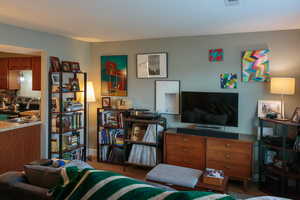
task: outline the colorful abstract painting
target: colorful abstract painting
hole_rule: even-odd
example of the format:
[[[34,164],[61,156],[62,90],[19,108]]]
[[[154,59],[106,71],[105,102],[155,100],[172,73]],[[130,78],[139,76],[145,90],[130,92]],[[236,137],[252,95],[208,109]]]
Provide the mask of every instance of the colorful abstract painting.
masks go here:
[[[237,87],[237,74],[233,73],[222,73],[224,74],[220,74],[220,80],[221,88],[225,89],[230,88],[236,89]]]
[[[209,60],[210,62],[214,62],[223,61],[223,58],[224,54],[223,49],[219,48],[220,49],[210,49],[209,52]]]
[[[242,81],[245,82],[253,81],[264,82],[268,82],[270,79],[270,70],[268,57],[269,49],[265,49],[263,50],[248,50],[243,53],[242,60]]]
[[[127,66],[128,56],[126,55],[115,55],[111,56],[101,56],[101,95],[104,96],[127,96]]]

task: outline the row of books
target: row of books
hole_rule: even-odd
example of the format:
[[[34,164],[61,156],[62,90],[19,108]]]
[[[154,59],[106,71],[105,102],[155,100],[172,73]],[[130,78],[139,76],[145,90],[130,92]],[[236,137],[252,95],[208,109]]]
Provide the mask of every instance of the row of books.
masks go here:
[[[124,120],[123,113],[119,112],[104,111],[102,112],[101,113],[101,122],[102,126],[107,127],[124,128]]]
[[[63,141],[62,146],[62,150],[70,150],[76,147],[80,144],[80,132],[74,132],[71,134],[61,136],[63,137],[62,140]],[[54,152],[58,152],[59,148],[59,145],[58,138],[55,138],[51,140],[51,151]]]
[[[124,138],[125,134],[124,129],[102,129],[100,133],[100,144],[108,144],[123,145],[124,143]]]
[[[64,115],[62,118],[62,122],[63,132],[74,129],[78,129],[83,127],[83,113],[81,112],[77,113],[75,113],[67,115]],[[52,119],[52,132],[57,132],[59,131],[60,119],[61,118],[57,117]]]
[[[101,160],[113,163],[119,163],[119,164],[124,162],[125,160],[125,152],[124,148],[119,147],[103,146],[101,149],[100,154]]]

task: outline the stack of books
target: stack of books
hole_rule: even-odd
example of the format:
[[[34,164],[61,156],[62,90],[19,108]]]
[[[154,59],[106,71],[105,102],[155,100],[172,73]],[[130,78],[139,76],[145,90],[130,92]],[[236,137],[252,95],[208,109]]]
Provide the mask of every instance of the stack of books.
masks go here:
[[[102,111],[102,126],[107,127],[124,128],[123,118],[123,114],[121,113],[108,111],[104,111],[103,113]]]
[[[124,130],[122,129],[102,129],[100,133],[100,144],[111,144],[120,145],[120,146],[124,144]]]

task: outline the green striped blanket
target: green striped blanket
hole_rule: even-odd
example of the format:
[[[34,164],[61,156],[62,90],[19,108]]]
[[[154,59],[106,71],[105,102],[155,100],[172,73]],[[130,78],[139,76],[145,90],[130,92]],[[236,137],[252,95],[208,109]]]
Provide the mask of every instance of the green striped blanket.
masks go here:
[[[109,171],[89,169],[85,169],[80,172],[77,167],[68,167],[61,170],[62,178],[62,183],[51,191],[54,199],[59,200],[98,200],[170,200],[212,200],[216,199],[221,200],[234,200],[234,198],[228,195],[212,193],[211,192],[189,191],[167,191],[125,176]]]

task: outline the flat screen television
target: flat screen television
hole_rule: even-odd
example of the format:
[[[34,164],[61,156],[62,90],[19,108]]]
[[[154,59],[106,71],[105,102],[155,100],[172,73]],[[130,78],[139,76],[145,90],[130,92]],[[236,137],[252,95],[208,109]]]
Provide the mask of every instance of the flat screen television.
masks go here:
[[[229,126],[238,127],[238,93],[223,93],[201,92],[182,92],[181,99],[181,114],[182,112],[181,121],[188,123],[205,124],[212,125]]]

